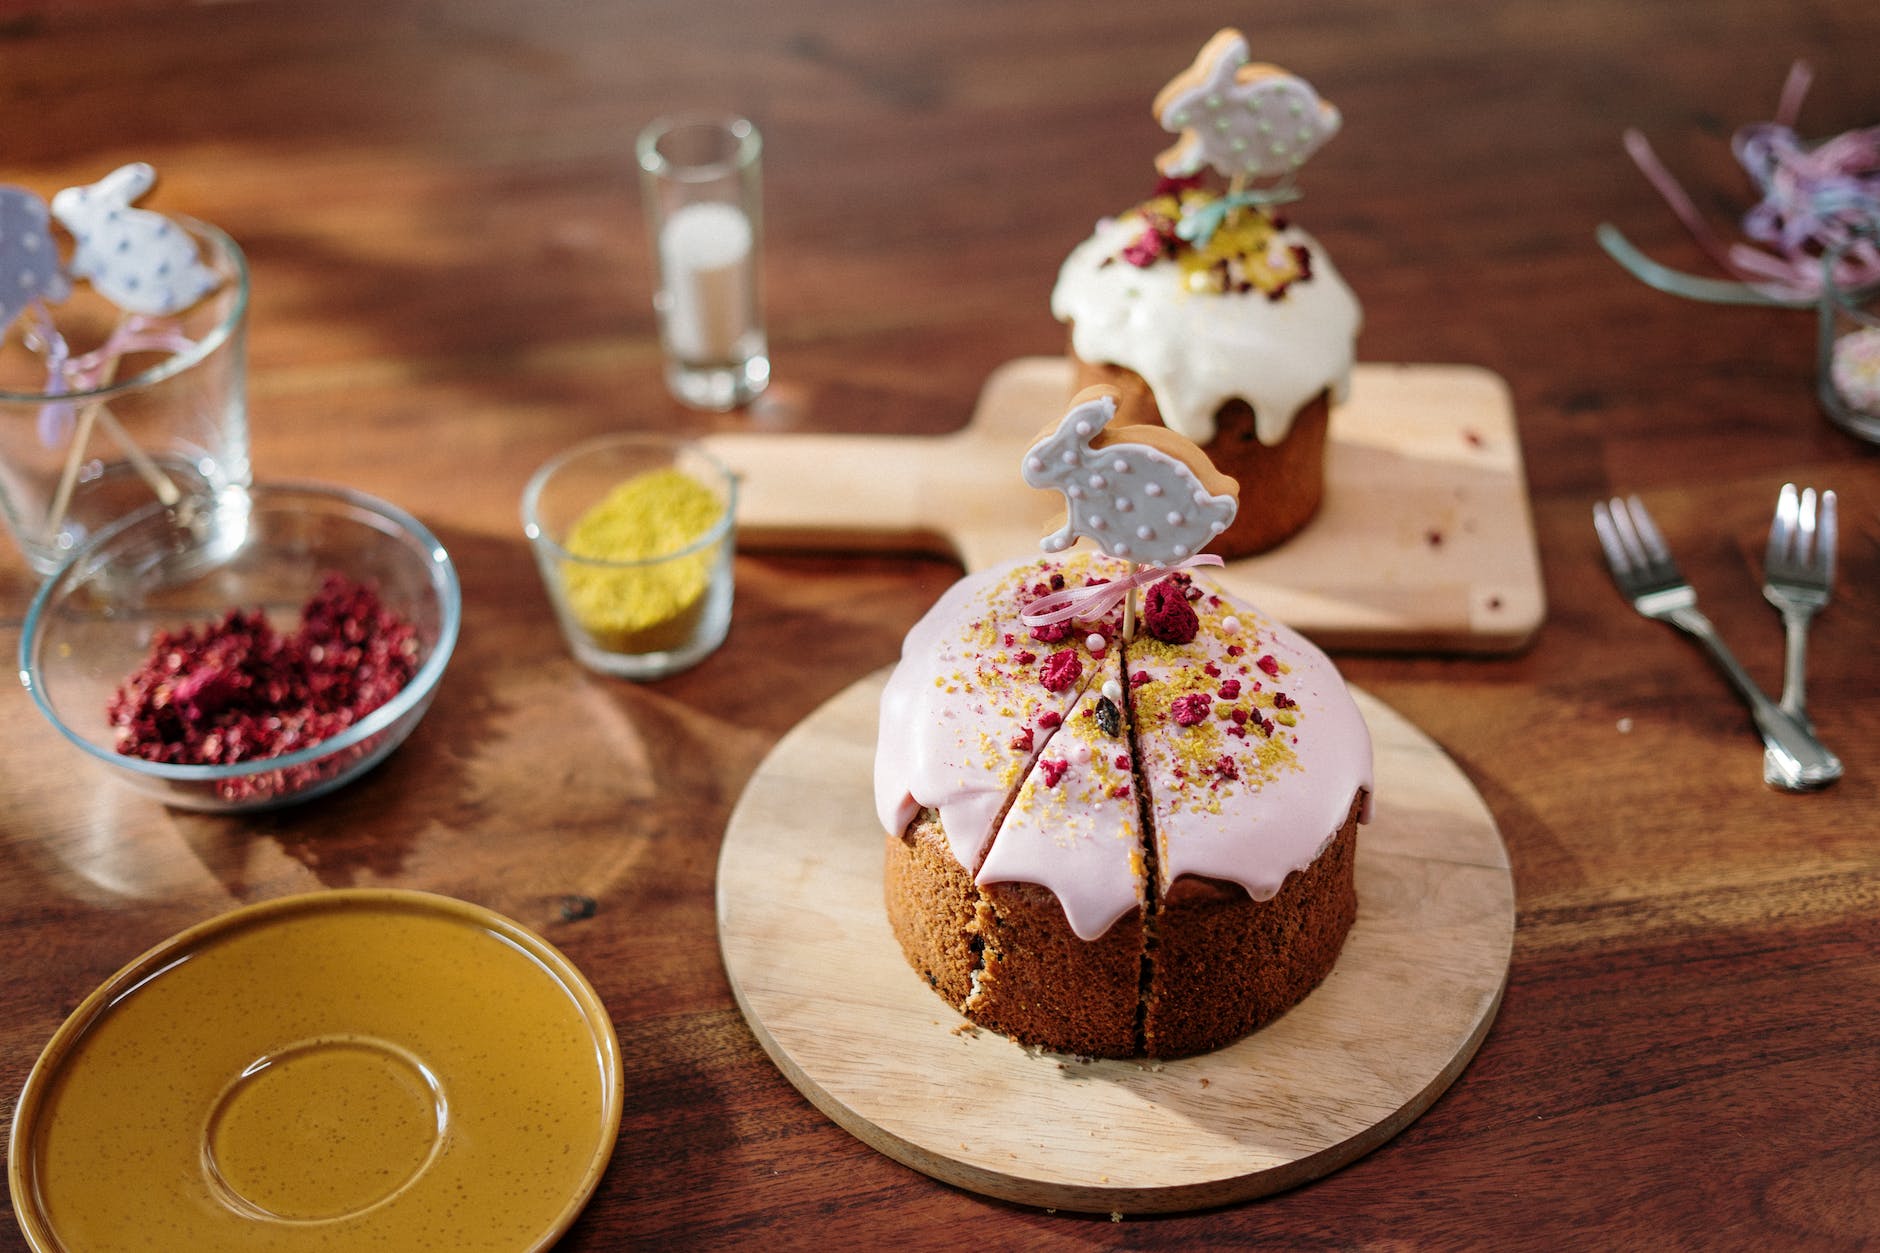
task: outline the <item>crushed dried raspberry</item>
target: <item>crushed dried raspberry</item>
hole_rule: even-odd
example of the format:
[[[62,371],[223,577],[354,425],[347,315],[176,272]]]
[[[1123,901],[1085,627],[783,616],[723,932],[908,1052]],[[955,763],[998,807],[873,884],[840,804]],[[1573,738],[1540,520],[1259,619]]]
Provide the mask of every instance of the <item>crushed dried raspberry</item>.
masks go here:
[[[1027,726],[1015,737],[1010,742],[1010,747],[1017,751],[1030,753],[1034,746],[1033,730]]]
[[[1282,691],[1275,693],[1273,698],[1275,707],[1279,709],[1287,709],[1296,707],[1296,702]]]
[[[1238,725],[1244,725],[1248,719],[1248,710],[1237,707],[1231,711],[1232,720]]]
[[[1213,768],[1216,774],[1226,780],[1237,780],[1239,776],[1238,767],[1233,758],[1227,755],[1222,755],[1216,761]]]
[[[1228,646],[1225,651],[1229,657],[1240,657],[1245,651],[1243,647],[1237,644],[1233,644]]]
[[[1068,620],[1031,627],[1030,635],[1032,639],[1045,643],[1058,643],[1068,638],[1072,631],[1072,625]]]
[[[1280,671],[1278,661],[1270,653],[1257,658],[1256,665],[1268,675],[1277,677]]]
[[[1217,693],[1220,699],[1230,701],[1237,699],[1240,695],[1241,685],[1238,679],[1228,678],[1221,683]]]
[[[1050,729],[1058,727],[1062,720],[1061,715],[1055,711],[1046,711],[1039,716],[1038,724],[1041,728]]]
[[[1153,678],[1145,671],[1138,671],[1131,675],[1129,680],[1131,688],[1139,688],[1151,682]]]
[[[1073,649],[1063,649],[1051,655],[1045,662],[1040,672],[1040,682],[1048,691],[1059,692],[1068,689],[1081,677],[1083,667],[1081,659]]]
[[[330,574],[302,610],[299,629],[285,636],[273,628],[262,611],[232,610],[218,622],[155,633],[147,660],[115,692],[106,707],[120,753],[160,763],[202,765],[259,760],[306,748],[341,732],[394,697],[418,670],[420,647],[416,627],[385,606],[373,589]],[[225,799],[242,800],[288,791],[334,774],[345,762],[325,761],[254,778],[221,781],[217,789]]]
[[[1050,586],[1053,591],[1062,590],[1065,585],[1064,575],[1060,572],[1053,572],[1050,578]]]
[[[1145,629],[1154,639],[1173,644],[1185,644],[1194,640],[1199,628],[1198,616],[1183,596],[1179,585],[1166,579],[1150,586],[1146,591],[1143,619]]]
[[[1059,759],[1041,760],[1039,764],[1043,774],[1046,788],[1054,788],[1060,782],[1067,770],[1069,764],[1067,760]]]
[[[1238,723],[1225,729],[1227,734],[1235,737],[1244,739],[1247,733],[1244,725]]]
[[[1212,661],[1208,661],[1204,667],[1205,672],[1211,677],[1217,678],[1221,676],[1222,672],[1216,663]]]
[[[1020,665],[1028,666],[1036,662],[1037,658],[1037,654],[1029,650],[1021,650],[1015,654],[1014,660]]]
[[[1084,583],[1085,587],[1099,586],[1109,583],[1110,578],[1094,576],[1087,576]]]
[[[1202,722],[1208,715],[1211,704],[1211,698],[1206,693],[1191,693],[1179,697],[1172,703],[1171,712],[1173,719],[1178,725],[1189,726]]]
[[[1006,632],[1003,636],[1003,643],[1008,648],[1014,645],[1016,638],[1014,634],[1010,632]]]
[[[1048,594],[1050,589],[1047,584],[1041,581],[1032,585],[1031,590],[1034,597],[1042,597]]]
[[[1148,227],[1135,239],[1125,247],[1121,255],[1126,262],[1139,268],[1148,268],[1163,256],[1163,239],[1152,227]]]
[[[1257,725],[1263,735],[1269,738],[1274,734],[1275,728],[1275,724],[1270,720],[1263,718],[1258,720]]]
[[[1115,784],[1111,787],[1108,794],[1112,798],[1120,799],[1128,796],[1130,792],[1130,786],[1127,782]]]
[[[1127,754],[1118,754],[1113,760],[1113,764],[1116,769],[1126,771],[1130,769],[1130,760]]]

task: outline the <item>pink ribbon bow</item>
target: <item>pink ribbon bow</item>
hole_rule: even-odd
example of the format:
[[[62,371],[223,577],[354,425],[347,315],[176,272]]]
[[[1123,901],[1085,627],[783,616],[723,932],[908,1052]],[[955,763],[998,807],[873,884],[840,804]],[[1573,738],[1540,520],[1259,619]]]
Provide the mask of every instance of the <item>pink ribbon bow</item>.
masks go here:
[[[1020,614],[1020,622],[1029,627],[1045,626],[1070,620],[1088,620],[1103,617],[1133,590],[1151,585],[1180,570],[1202,566],[1221,566],[1224,560],[1217,554],[1198,554],[1172,565],[1162,566],[1139,566],[1120,579],[1052,592],[1036,601]]]
[[[136,353],[158,351],[181,353],[193,348],[196,343],[171,324],[136,315],[127,316],[96,350],[71,358],[66,342],[43,305],[34,302],[29,336],[44,354],[47,367],[46,395],[56,396],[93,391],[109,383],[122,357]],[[40,439],[50,448],[63,440],[71,427],[75,406],[68,402],[42,406],[38,421]]]

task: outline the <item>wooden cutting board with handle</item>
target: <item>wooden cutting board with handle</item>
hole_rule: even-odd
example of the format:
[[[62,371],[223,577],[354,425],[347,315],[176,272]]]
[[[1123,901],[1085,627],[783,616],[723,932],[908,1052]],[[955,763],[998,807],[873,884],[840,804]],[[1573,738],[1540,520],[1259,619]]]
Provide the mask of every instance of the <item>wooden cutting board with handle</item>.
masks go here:
[[[1545,600],[1514,412],[1506,384],[1491,372],[1470,366],[1369,364],[1356,367],[1350,396],[1332,414],[1325,505],[1305,531],[1273,552],[1228,564],[1220,581],[1329,648],[1497,653],[1523,648],[1543,621]],[[942,437],[725,433],[705,441],[740,476],[739,543],[747,549],[925,552],[955,557],[970,571],[1038,552],[1038,541],[1062,514],[1062,496],[1026,487],[1019,470],[1022,453],[1042,426],[1063,415],[1070,392],[1070,366],[1061,358],[1022,358],[1000,367],[989,377],[969,424]]]

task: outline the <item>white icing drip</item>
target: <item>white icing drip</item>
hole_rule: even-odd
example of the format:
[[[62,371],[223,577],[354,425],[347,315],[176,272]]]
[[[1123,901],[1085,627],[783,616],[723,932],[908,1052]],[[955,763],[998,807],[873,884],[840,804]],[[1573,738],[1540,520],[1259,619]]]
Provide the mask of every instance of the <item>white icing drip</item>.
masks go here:
[[[1127,217],[1107,220],[1064,261],[1051,301],[1053,315],[1072,324],[1072,346],[1083,361],[1124,366],[1145,378],[1166,426],[1202,445],[1214,438],[1216,412],[1231,399],[1243,399],[1254,409],[1259,440],[1271,446],[1285,438],[1299,409],[1329,387],[1338,399],[1347,391],[1361,317],[1357,301],[1315,239],[1290,226],[1276,236],[1281,246],[1304,245],[1312,254],[1312,277],[1292,283],[1278,301],[1257,290],[1244,293],[1189,292],[1180,265],[1164,259],[1145,269],[1122,260],[1119,254],[1141,231],[1140,221]]]

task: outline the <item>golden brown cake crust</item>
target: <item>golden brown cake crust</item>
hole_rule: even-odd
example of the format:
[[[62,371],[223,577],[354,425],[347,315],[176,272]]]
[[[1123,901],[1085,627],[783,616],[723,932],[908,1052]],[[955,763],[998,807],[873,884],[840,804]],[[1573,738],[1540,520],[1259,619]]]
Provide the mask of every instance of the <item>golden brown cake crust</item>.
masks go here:
[[[1087,1056],[1125,1057],[1137,1054],[1143,924],[1140,912],[1123,917],[1093,942],[1082,941],[1069,929],[1062,905],[1049,890],[1028,882],[987,884],[978,920],[984,959],[976,994],[965,1003],[967,1016],[1018,1041]]]
[[[1219,471],[1239,481],[1241,507],[1232,526],[1209,548],[1230,561],[1274,548],[1303,529],[1320,508],[1324,487],[1324,464],[1330,407],[1329,392],[1322,392],[1296,414],[1289,435],[1277,445],[1264,445],[1256,435],[1254,411],[1242,400],[1232,400],[1216,414],[1217,435],[1202,447]],[[1165,425],[1148,384],[1134,371],[1112,364],[1083,361],[1072,348],[1068,354],[1074,366],[1073,393],[1101,383],[1119,391],[1116,425],[1134,424]]]
[[[937,813],[924,809],[901,835],[887,837],[885,893],[889,921],[909,963],[957,1010],[967,1001],[980,959],[976,923],[980,891],[948,847]]]
[[[1332,969],[1356,915],[1355,857],[1359,804],[1356,800],[1344,825],[1314,864],[1290,876],[1270,901],[1255,901],[1237,884],[1190,878],[1177,879],[1152,918],[1148,986],[1143,1005],[1143,1051],[1156,1057],[1174,1057],[1216,1049],[1265,1024],[1305,997]]]
[[[1342,827],[1313,865],[1290,876],[1270,901],[1255,901],[1237,884],[1183,877],[1150,911],[1125,916],[1094,942],[1082,941],[1071,931],[1056,897],[1037,884],[1003,883],[979,887],[952,856],[934,811],[922,811],[903,835],[887,838],[886,901],[890,923],[908,961],[946,1000],[970,1019],[1027,1044],[1080,1055],[1178,1057],[1219,1048],[1274,1019],[1309,993],[1332,969],[1356,915],[1355,860],[1360,795]]]

